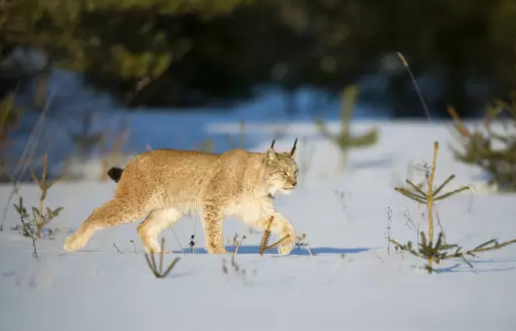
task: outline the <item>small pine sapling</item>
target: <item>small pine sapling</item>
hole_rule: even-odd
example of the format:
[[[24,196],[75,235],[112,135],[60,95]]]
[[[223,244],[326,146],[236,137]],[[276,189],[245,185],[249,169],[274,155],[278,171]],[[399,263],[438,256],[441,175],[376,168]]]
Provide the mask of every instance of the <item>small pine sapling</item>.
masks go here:
[[[133,247],[135,255],[137,255],[137,252],[134,240],[132,239],[129,240]]]
[[[452,150],[456,159],[466,164],[478,166],[489,174],[491,177],[487,184],[491,186],[496,185],[497,189],[503,192],[516,192],[516,93],[515,93],[510,104],[501,101],[497,101],[494,106],[489,106],[482,124],[486,134],[478,128],[472,132],[465,127],[454,108],[449,106],[448,111],[454,120],[454,128],[458,134],[455,135],[464,150],[463,153],[453,148]],[[504,128],[504,132],[496,132],[492,126],[493,121],[502,113],[509,113],[509,118],[505,120],[500,121]]]
[[[29,215],[27,212],[27,210],[23,204],[23,199],[20,195],[19,200],[19,204],[14,204],[15,209],[18,214],[20,218],[21,225],[21,235],[32,238],[33,250],[33,257],[38,258],[37,248],[36,243],[36,235],[34,227],[34,222],[29,221]]]
[[[270,237],[271,233],[271,229],[273,220],[274,220],[274,216],[271,216],[268,222],[261,242],[260,249],[259,254],[260,252],[260,256],[263,256],[263,251],[272,249],[276,247],[289,237],[289,235],[285,236],[275,243],[268,245],[268,241]]]
[[[350,149],[370,146],[376,144],[378,140],[378,132],[377,127],[362,135],[352,136],[350,127],[353,115],[353,111],[355,102],[358,97],[359,91],[357,87],[353,86],[349,86],[344,89],[342,97],[341,120],[341,126],[340,133],[336,134],[331,133],[327,126],[322,119],[315,119],[315,125],[323,136],[335,144],[342,151],[341,167],[342,171],[345,168],[347,160],[347,153]]]
[[[123,251],[121,250],[120,249],[115,243],[113,243],[113,247],[116,249],[119,254],[123,255]]]
[[[396,248],[402,251],[406,251],[419,258],[424,258],[427,262],[426,269],[428,273],[437,272],[433,265],[434,263],[438,265],[443,260],[459,258],[472,268],[474,266],[465,258],[468,256],[476,257],[476,253],[499,249],[511,244],[516,243],[516,239],[500,243],[494,239],[485,242],[470,250],[462,251],[464,249],[456,244],[448,244],[443,241],[444,233],[440,231],[434,245],[434,227],[433,214],[434,202],[445,199],[453,195],[469,189],[469,186],[464,186],[450,192],[439,194],[444,188],[455,176],[451,174],[435,191],[433,188],[436,168],[438,148],[438,143],[434,142],[434,151],[433,162],[429,178],[427,193],[421,189],[422,185],[415,185],[411,180],[405,181],[410,185],[411,189],[400,187],[394,189],[412,200],[426,205],[429,223],[428,236],[422,231],[420,233],[418,227],[418,240],[417,247],[413,247],[412,243],[409,241],[405,244],[401,244],[395,240],[389,237],[389,241],[394,244]]]
[[[156,278],[165,278],[170,272],[174,267],[176,264],[180,259],[180,257],[176,257],[170,264],[166,270],[167,271],[163,272],[163,260],[165,252],[164,247],[165,238],[162,238],[161,243],[161,249],[160,256],[159,269],[157,268],[154,253],[152,250],[149,254],[145,253],[145,258],[149,267]],[[149,257],[150,254],[150,258]]]
[[[44,162],[42,176],[39,180],[32,169],[30,169],[31,174],[33,179],[35,183],[39,186],[41,193],[39,201],[39,208],[32,207],[33,215],[35,219],[36,229],[36,234],[37,238],[41,238],[42,231],[43,227],[50,223],[54,218],[58,216],[63,209],[63,207],[59,207],[53,210],[47,207],[45,212],[44,209],[44,203],[48,192],[53,185],[57,182],[57,178],[47,182],[47,176],[48,156],[46,153],[44,156]]]

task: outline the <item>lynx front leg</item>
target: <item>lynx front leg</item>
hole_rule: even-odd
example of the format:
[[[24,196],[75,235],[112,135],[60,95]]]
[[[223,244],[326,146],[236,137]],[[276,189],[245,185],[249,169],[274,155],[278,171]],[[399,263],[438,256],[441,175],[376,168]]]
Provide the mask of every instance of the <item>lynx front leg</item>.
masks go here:
[[[278,253],[282,255],[288,255],[292,250],[294,246],[296,238],[295,232],[293,227],[289,221],[285,217],[279,213],[275,213],[270,216],[274,216],[271,227],[271,232],[281,238],[288,237],[282,241],[278,247]],[[255,226],[265,230],[269,222],[270,217],[262,219],[261,220],[253,224]]]
[[[174,208],[168,208],[166,209],[156,210],[152,211],[144,221],[137,227],[138,233],[142,241],[144,247],[147,253],[153,252],[156,253],[161,253],[161,248],[157,240],[158,236],[168,227],[170,227],[176,223],[183,215],[180,211]]]
[[[203,221],[205,235],[206,245],[209,254],[226,254],[227,252],[224,247],[223,234],[223,214],[221,209],[217,207],[213,206],[204,206]]]

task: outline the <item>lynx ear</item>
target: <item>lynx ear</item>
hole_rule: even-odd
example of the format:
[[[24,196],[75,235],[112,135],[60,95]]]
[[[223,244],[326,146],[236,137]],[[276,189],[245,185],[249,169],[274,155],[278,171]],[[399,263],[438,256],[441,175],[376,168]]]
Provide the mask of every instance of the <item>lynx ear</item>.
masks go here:
[[[294,159],[295,155],[295,154],[297,147],[298,138],[296,138],[294,144],[290,153],[291,160],[292,159]]]
[[[274,148],[269,148],[266,152],[265,158],[268,162],[277,160],[278,158],[277,153],[272,149]]]

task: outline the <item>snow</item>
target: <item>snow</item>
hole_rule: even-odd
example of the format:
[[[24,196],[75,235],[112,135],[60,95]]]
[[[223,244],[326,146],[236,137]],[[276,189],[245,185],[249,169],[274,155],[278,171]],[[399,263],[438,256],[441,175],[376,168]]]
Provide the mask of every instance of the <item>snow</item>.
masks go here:
[[[48,193],[46,205],[53,209],[62,205],[65,209],[47,227],[56,231],[55,238],[37,240],[39,259],[32,258],[31,241],[11,229],[19,223],[12,205],[19,197],[9,200],[12,188],[8,183],[0,185],[0,208],[8,207],[3,231],[0,236],[0,331],[64,331],[173,329],[178,330],[371,330],[498,330],[516,330],[516,245],[483,254],[472,260],[474,270],[460,261],[450,261],[440,265],[440,274],[428,275],[414,256],[396,253],[386,239],[386,230],[390,225],[390,236],[401,242],[416,241],[415,225],[426,231],[427,223],[423,209],[393,190],[396,185],[403,185],[406,178],[419,182],[424,174],[419,168],[431,162],[434,140],[440,143],[436,183],[440,183],[451,174],[457,175],[447,190],[470,184],[472,189],[437,204],[437,211],[449,241],[470,248],[493,238],[503,241],[516,238],[514,194],[501,194],[485,185],[485,175],[477,168],[464,165],[453,159],[448,145],[454,143],[448,122],[388,121],[360,98],[356,109],[353,133],[358,134],[376,126],[380,131],[380,143],[369,148],[350,151],[346,169],[340,172],[340,155],[338,149],[320,136],[312,121],[313,114],[323,112],[333,131],[338,128],[339,100],[309,89],[300,89],[295,95],[300,112],[293,117],[285,113],[285,97],[278,89],[267,87],[258,88],[256,99],[237,104],[230,112],[225,108],[185,113],[153,109],[134,111],[119,109],[109,97],[84,87],[77,75],[55,69],[52,74],[48,96],[51,101],[43,132],[39,138],[35,163],[41,163],[42,152],[48,152],[53,175],[61,174],[67,161],[72,180],[59,182]],[[245,277],[231,266],[232,255],[207,255],[203,249],[204,239],[200,217],[187,217],[162,234],[173,254],[165,256],[165,266],[176,256],[182,259],[165,279],[155,279],[147,265],[134,223],[99,231],[82,251],[72,254],[62,251],[64,240],[97,207],[112,197],[116,183],[100,181],[105,153],[96,149],[87,159],[78,157],[69,133],[80,130],[82,114],[93,112],[92,132],[108,130],[117,135],[121,119],[127,120],[128,133],[120,159],[112,159],[110,165],[124,166],[133,155],[148,147],[190,149],[211,138],[218,153],[228,149],[227,134],[238,140],[239,120],[246,120],[246,149],[263,152],[276,137],[276,150],[290,149],[295,138],[299,138],[297,161],[301,169],[298,189],[290,195],[277,197],[276,209],[291,221],[298,234],[306,233],[313,256],[303,249],[295,249],[290,256],[278,256],[275,249],[258,256],[261,232],[250,233],[246,226],[231,218],[226,219],[224,231],[228,251],[234,251],[231,244],[234,233],[247,236],[235,257],[240,270],[246,269]],[[8,162],[9,169],[14,169],[37,119],[29,112],[22,120],[18,142]],[[37,206],[40,192],[30,181],[21,183],[19,192],[27,206]],[[374,77],[366,77],[360,83],[361,91],[378,91],[385,88],[384,81]],[[194,233],[201,254],[191,254],[188,243]],[[20,97],[19,102],[31,105],[31,97]],[[224,262],[229,272],[223,272]]]
[[[415,230],[407,225],[407,214],[425,230],[428,223],[421,214],[424,210],[392,189],[407,177],[419,181],[423,175],[409,166],[431,162],[434,140],[440,143],[436,183],[440,183],[452,173],[456,175],[447,190],[471,184],[475,189],[439,203],[437,209],[449,241],[471,247],[493,238],[503,241],[516,238],[514,194],[498,194],[483,188],[485,178],[479,169],[459,163],[453,159],[448,144],[453,142],[448,123],[376,120],[358,121],[352,131],[358,134],[376,125],[380,130],[380,141],[376,146],[350,152],[345,172],[339,172],[339,152],[331,143],[320,137],[312,123],[300,118],[293,120],[283,119],[272,124],[264,120],[251,122],[246,129],[249,150],[264,151],[278,131],[284,133],[275,144],[277,150],[289,149],[295,137],[300,138],[297,160],[304,178],[295,193],[277,198],[277,209],[291,221],[298,234],[306,233],[314,257],[302,249],[293,251],[290,256],[278,256],[275,250],[257,255],[262,232],[250,233],[244,225],[231,218],[226,219],[224,230],[226,240],[232,241],[234,234],[247,235],[236,257],[237,264],[246,271],[246,279],[235,273],[230,263],[231,255],[191,254],[187,245],[194,232],[200,249],[205,245],[199,217],[184,218],[171,230],[165,230],[166,247],[174,250],[174,254],[165,256],[165,264],[176,256],[182,258],[166,279],[154,279],[145,261],[135,224],[99,231],[82,251],[72,254],[62,251],[63,241],[94,209],[112,196],[116,183],[91,180],[58,183],[48,194],[47,204],[51,209],[62,205],[65,209],[48,227],[59,230],[55,239],[38,240],[39,261],[31,257],[31,241],[10,229],[18,223],[11,201],[4,230],[0,235],[0,330],[13,331],[152,330],[157,329],[194,330],[393,330],[516,330],[516,244],[471,260],[475,268],[471,269],[460,261],[449,261],[440,266],[441,273],[429,275],[417,265],[417,258],[395,252],[391,244],[389,255],[385,234],[388,223],[388,210],[392,210],[391,237],[403,242],[416,240]],[[190,144],[201,136],[216,139],[220,151],[229,148],[223,144],[225,133],[238,134],[239,118],[222,114],[218,117],[156,114],[149,112],[128,115],[136,130],[133,137],[140,152],[148,142],[157,147],[191,148]],[[27,206],[37,205],[39,192],[36,186],[24,182],[19,189]],[[12,187],[0,186],[0,201],[7,202]],[[184,140],[165,139],[181,133]],[[222,271],[223,260],[227,261],[228,275]]]

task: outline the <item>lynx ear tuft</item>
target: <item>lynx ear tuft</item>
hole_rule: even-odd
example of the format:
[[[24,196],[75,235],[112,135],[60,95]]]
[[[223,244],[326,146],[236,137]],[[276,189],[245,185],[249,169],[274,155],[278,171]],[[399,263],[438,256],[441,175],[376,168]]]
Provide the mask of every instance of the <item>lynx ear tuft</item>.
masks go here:
[[[298,138],[296,138],[294,142],[294,144],[290,153],[290,157],[293,159],[294,159],[297,147]]]

